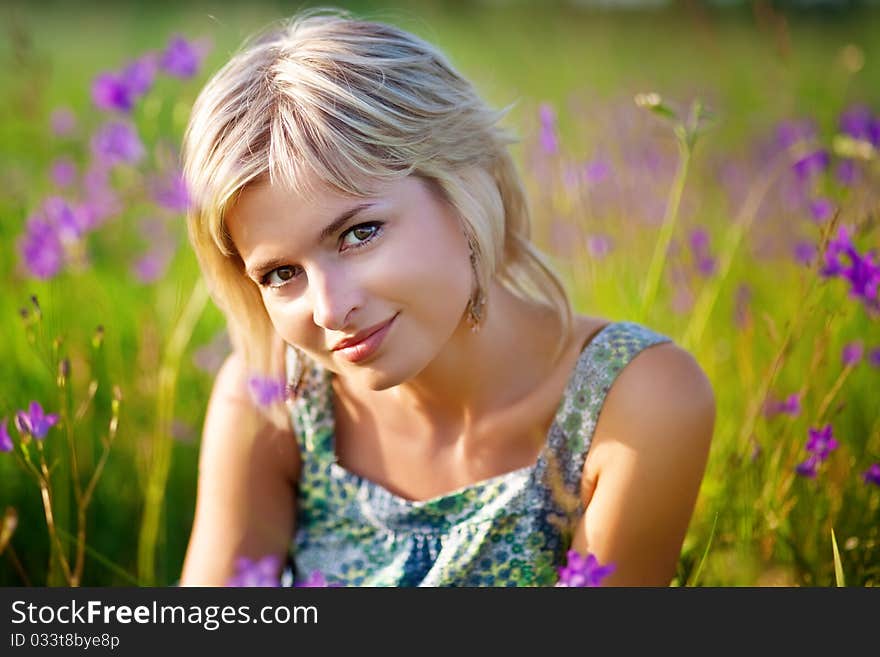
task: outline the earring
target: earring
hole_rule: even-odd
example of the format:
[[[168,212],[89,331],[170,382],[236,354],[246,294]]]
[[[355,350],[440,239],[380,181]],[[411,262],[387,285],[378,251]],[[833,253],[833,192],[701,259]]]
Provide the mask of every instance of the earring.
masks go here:
[[[294,370],[288,378],[286,388],[287,399],[291,401],[295,400],[300,394],[306,368],[305,359],[305,355],[296,347],[292,347],[295,357]],[[290,364],[290,359],[288,359],[288,367]]]
[[[482,288],[477,281],[476,290],[469,300],[466,313],[468,323],[471,327],[471,331],[475,333],[480,329],[484,316],[486,302],[486,298]],[[474,273],[474,278],[478,281],[476,262],[476,254],[471,246],[470,258],[472,269]]]

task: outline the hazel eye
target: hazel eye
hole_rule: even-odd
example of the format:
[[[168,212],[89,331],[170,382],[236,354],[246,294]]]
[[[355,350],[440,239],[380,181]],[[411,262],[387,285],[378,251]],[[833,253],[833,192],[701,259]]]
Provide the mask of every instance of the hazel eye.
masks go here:
[[[381,231],[382,222],[370,222],[354,226],[343,234],[341,242],[344,247],[353,248],[358,248],[365,245],[374,239]],[[353,237],[354,241],[347,239]]]
[[[269,272],[262,277],[260,283],[261,285],[276,288],[282,286],[292,279],[296,278],[296,274],[294,268],[289,266],[281,266]]]

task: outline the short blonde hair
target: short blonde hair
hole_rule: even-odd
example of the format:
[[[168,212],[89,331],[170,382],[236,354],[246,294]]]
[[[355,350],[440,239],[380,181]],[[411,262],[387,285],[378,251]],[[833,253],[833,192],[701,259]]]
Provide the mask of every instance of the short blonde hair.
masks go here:
[[[556,353],[560,354],[572,328],[572,308],[563,284],[530,241],[530,218],[523,185],[507,148],[515,140],[498,125],[506,111],[493,111],[435,47],[394,26],[352,18],[344,12],[321,10],[302,14],[257,36],[213,76],[196,99],[183,141],[184,176],[193,201],[187,220],[190,239],[215,302],[225,315],[233,344],[253,372],[279,374],[279,339],[263,306],[259,287],[247,278],[223,219],[245,186],[264,179],[308,195],[307,181],[312,177],[347,194],[366,197],[377,184],[410,175],[422,176],[456,210],[475,255],[477,281],[484,291],[492,277],[520,296],[546,304],[558,315],[563,331]]]

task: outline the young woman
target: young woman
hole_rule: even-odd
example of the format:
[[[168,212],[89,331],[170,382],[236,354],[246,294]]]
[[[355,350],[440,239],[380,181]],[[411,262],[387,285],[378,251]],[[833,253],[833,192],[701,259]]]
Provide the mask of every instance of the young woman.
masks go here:
[[[194,204],[189,216],[190,237],[215,300],[226,316],[235,349],[217,376],[203,431],[195,522],[181,578],[182,585],[224,585],[233,573],[237,557],[286,559],[294,584],[319,570],[329,584],[380,586],[553,585],[570,547],[615,567],[606,585],[667,585],[673,576],[705,467],[714,421],[713,390],[694,358],[663,336],[635,323],[573,314],[565,289],[530,241],[527,200],[508,150],[511,139],[498,127],[499,118],[433,46],[395,27],[327,12],[304,14],[253,41],[209,81],[194,106],[184,145],[185,173]],[[248,388],[254,374],[286,377],[286,400],[272,409],[259,408]]]

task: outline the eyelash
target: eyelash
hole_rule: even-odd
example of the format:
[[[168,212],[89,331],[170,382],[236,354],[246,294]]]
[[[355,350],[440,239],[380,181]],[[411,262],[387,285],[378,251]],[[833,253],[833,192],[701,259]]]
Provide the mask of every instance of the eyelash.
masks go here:
[[[344,239],[346,235],[359,229],[368,228],[375,228],[374,232],[364,241],[348,246],[345,250],[362,248],[373,242],[383,231],[384,222],[376,221],[372,221],[355,225],[343,232],[340,236],[340,242]],[[298,274],[291,278],[279,284],[274,285],[269,283],[270,277],[275,273],[283,269],[294,269],[287,265],[273,269],[260,277],[260,286],[275,289],[281,288],[288,283],[298,277]]]

